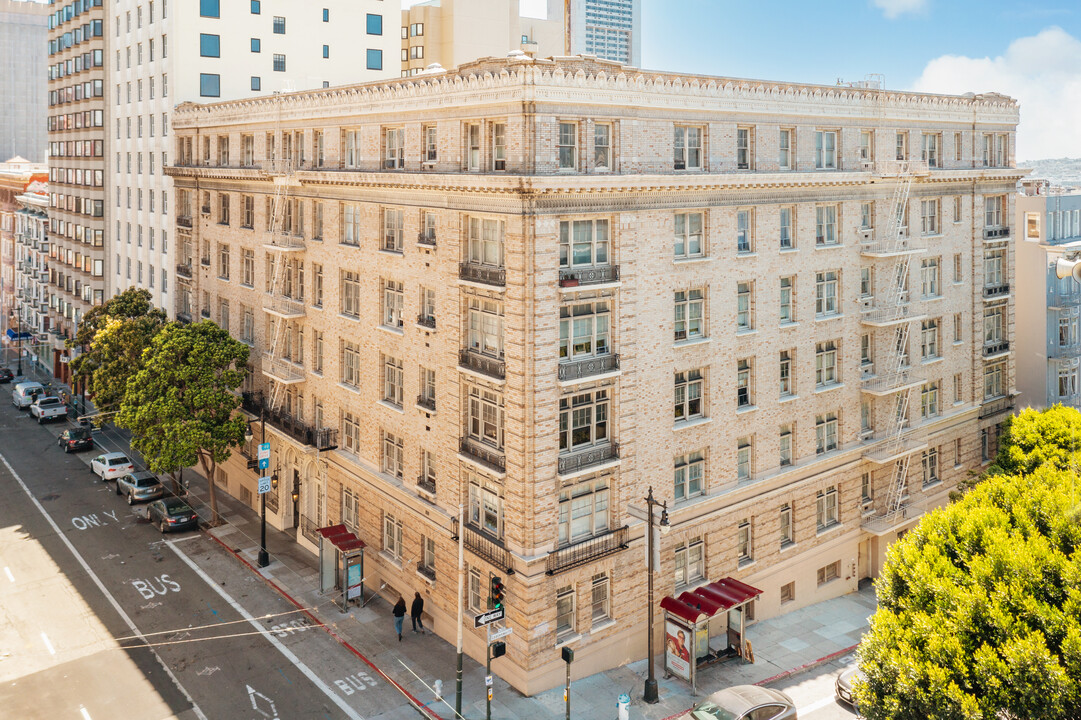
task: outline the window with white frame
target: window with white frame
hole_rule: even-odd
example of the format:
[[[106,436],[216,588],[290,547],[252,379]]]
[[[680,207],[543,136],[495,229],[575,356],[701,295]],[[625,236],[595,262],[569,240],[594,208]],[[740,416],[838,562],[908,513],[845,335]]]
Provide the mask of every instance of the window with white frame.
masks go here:
[[[466,260],[472,263],[497,267],[502,267],[504,258],[504,231],[505,225],[504,221],[484,218],[470,217]]]
[[[754,406],[753,387],[753,374],[752,361],[749,359],[741,359],[737,361],[737,408],[742,409]]]
[[[674,218],[674,256],[677,259],[702,256],[703,252],[703,213],[699,212],[691,213],[675,213]]]
[[[782,548],[792,544],[794,541],[794,532],[793,511],[790,504],[785,503],[780,510],[779,536],[780,544]]]
[[[503,303],[493,300],[470,296],[468,303],[467,347],[473,351],[490,357],[503,358]]]
[[[487,610],[486,594],[487,590],[484,587],[484,580],[479,569],[472,567],[469,570],[468,597],[468,603],[470,611],[476,614],[482,613]]]
[[[506,170],[507,153],[506,152],[506,125],[503,123],[494,123],[491,128],[492,156],[493,170],[501,172]]]
[[[680,545],[674,550],[675,562],[674,584],[677,589],[701,581],[705,576],[704,544],[698,537],[689,542]]]
[[[578,146],[577,136],[578,124],[571,122],[559,122],[558,147],[558,165],[560,170],[573,170],[577,168],[577,144]]]
[[[340,382],[343,384],[353,388],[358,388],[360,379],[359,364],[360,353],[358,345],[342,339],[341,344],[341,360],[340,364],[341,370],[341,375]]]
[[[609,581],[606,573],[600,573],[593,576],[591,586],[591,621],[595,625],[610,619],[609,598]]]
[[[820,388],[829,386],[840,381],[839,375],[837,341],[824,341],[816,344],[816,387]]]
[[[932,381],[924,384],[921,388],[921,417],[925,419],[939,415],[939,381]]]
[[[754,170],[754,128],[750,127],[738,127],[736,139],[736,166],[737,170]]]
[[[608,301],[596,301],[562,306],[560,310],[560,358],[572,360],[598,356],[606,356],[611,353],[610,338],[610,309]]]
[[[795,440],[791,423],[781,426],[778,445],[779,449],[780,463],[781,467],[787,467],[792,464],[792,448]]]
[[[703,129],[698,127],[675,126],[674,131],[674,170],[689,170],[702,168],[702,141]]]
[[[436,162],[438,158],[438,132],[436,126],[429,126],[424,127],[425,158],[425,162],[432,163]]]
[[[349,317],[358,318],[360,311],[360,280],[359,273],[341,270],[340,295],[341,313]]]
[[[383,208],[383,238],[382,249],[386,251],[399,253],[403,252],[404,246],[403,238],[404,220],[404,214],[402,210],[397,209]]]
[[[584,481],[562,489],[559,495],[559,507],[558,536],[560,545],[574,544],[608,531],[610,527],[609,508],[609,486],[607,477]]]
[[[931,359],[940,357],[939,336],[939,319],[932,319],[921,322],[921,354],[923,359]]]
[[[403,404],[403,365],[401,360],[388,355],[382,355],[382,362],[384,373],[384,385],[383,400],[400,408]]]
[[[1076,367],[1061,367],[1058,369],[1057,382],[1058,396],[1065,400],[1077,394],[1077,379],[1078,371]]]
[[[425,575],[431,579],[435,579],[436,549],[436,545],[434,537],[422,536],[421,549],[421,556],[418,565],[418,571]]]
[[[594,170],[612,170],[612,126],[604,123],[597,123],[594,127]]]
[[[467,170],[471,172],[479,172],[481,168],[481,126],[478,124],[469,124],[466,128]]]
[[[402,542],[403,524],[400,519],[389,513],[384,513],[383,551],[397,562],[401,562],[403,550]]]
[[[837,413],[833,412],[817,415],[815,424],[816,436],[816,454],[822,454],[837,449],[838,445],[838,418]]]
[[[588,220],[560,221],[560,268],[608,265],[610,261],[609,222],[606,218]]]
[[[241,284],[250,287],[254,286],[254,251],[246,248],[242,250],[242,269]]]
[[[922,487],[927,487],[935,484],[940,481],[938,462],[938,448],[930,448],[923,452],[921,458],[922,480]]]
[[[674,497],[677,502],[700,494],[704,491],[705,455],[699,451],[677,456],[674,461]]]
[[[815,131],[815,169],[837,169],[837,145],[838,133],[835,131]]]
[[[987,366],[984,371],[984,400],[1000,397],[1004,395],[1004,371],[1005,367],[1003,363],[994,363]]]
[[[984,283],[985,287],[989,287],[996,288],[1004,285],[1006,276],[1006,250],[1002,248],[985,250],[984,255]]]
[[[860,267],[860,286],[859,290],[861,298],[866,300],[872,297],[874,293],[874,267]]]
[[[403,128],[389,128],[385,130],[384,143],[384,169],[399,169],[404,168],[404,138],[405,132]]]
[[[996,345],[1003,342],[1005,334],[1005,306],[1001,305],[984,309],[984,345]]]
[[[737,331],[749,331],[754,329],[754,313],[753,292],[754,286],[752,282],[739,282],[737,285],[737,305],[736,307]]]
[[[908,136],[907,132],[897,132],[895,136],[895,159],[899,161],[904,161],[908,159]]]
[[[818,569],[817,574],[817,582],[818,586],[824,585],[840,577],[840,559]]]
[[[344,132],[344,164],[346,169],[357,168],[360,166],[362,156],[363,140],[361,131],[357,130],[348,130]]]
[[[963,336],[963,317],[962,313],[955,313],[953,316],[953,342],[956,343],[962,342]]]
[[[940,233],[940,224],[939,220],[940,210],[940,199],[921,200],[921,229],[923,235],[934,235]]]
[[[1005,210],[1007,199],[1004,195],[993,196],[985,197],[985,228],[992,229],[1004,227],[1005,219],[1006,215]]]
[[[874,135],[872,130],[861,130],[860,134],[859,149],[859,157],[861,161],[868,162],[873,161],[874,157]]]
[[[816,316],[823,317],[839,314],[839,271],[834,271],[816,272]]]
[[[778,157],[779,169],[784,170],[790,170],[794,168],[793,155],[793,142],[794,132],[792,129],[784,128],[779,130],[779,153]]]
[[[403,478],[404,464],[403,460],[404,450],[404,442],[402,438],[386,431],[382,431],[382,468],[383,472],[399,480]]]
[[[961,373],[956,373],[953,378],[953,400],[954,404],[959,404],[962,402],[963,394],[963,381]]]
[[[795,247],[794,223],[795,211],[793,207],[784,207],[779,209],[779,246],[781,250],[788,250]]]
[[[840,240],[837,230],[838,226],[838,205],[820,205],[816,207],[816,246],[829,246],[839,244]]]
[[[922,160],[927,163],[929,168],[937,168],[941,166],[940,150],[941,142],[941,135],[933,133],[926,133],[922,135]]]
[[[469,507],[468,522],[476,528],[495,538],[502,538],[503,524],[503,500],[501,490],[496,486],[474,475],[469,474],[468,497]]]
[[[318,374],[322,374],[324,363],[324,335],[322,331],[314,331],[313,336],[313,371]]]
[[[737,555],[738,565],[742,567],[753,562],[752,530],[750,521],[745,519],[739,523],[737,530]]]
[[[574,634],[576,630],[575,592],[573,586],[567,586],[558,590],[556,596],[556,636],[558,640]]]
[[[356,532],[359,525],[359,499],[357,494],[350,488],[342,488],[341,521],[351,532]]]
[[[347,451],[353,453],[359,453],[359,418],[352,413],[347,411],[342,411],[341,420],[342,434],[343,442],[342,447]]]
[[[795,276],[780,277],[779,307],[779,320],[782,325],[796,322],[796,315],[794,299],[794,294]]]
[[[675,316],[674,333],[675,341],[679,341],[700,338],[705,336],[704,314],[704,289],[693,289],[674,292],[674,312]]]
[[[838,491],[836,486],[831,486],[823,490],[818,492],[816,496],[816,512],[817,530],[821,532],[839,523],[838,496]]]
[[[785,350],[780,352],[779,359],[779,393],[782,398],[794,396],[795,390],[793,367],[794,350]]]
[[[342,205],[342,222],[341,243],[346,245],[359,246],[360,240],[361,210],[359,205],[346,203]]]
[[[610,407],[610,396],[607,389],[598,389],[560,398],[559,410],[559,452],[573,452],[577,450],[607,443],[610,439],[608,422]]]
[[[468,394],[467,425],[467,432],[470,438],[499,449],[503,449],[504,433],[504,409],[503,398],[501,394],[487,389],[470,385]]]
[[[737,481],[745,481],[751,479],[754,471],[753,464],[754,460],[753,443],[753,436],[745,436],[737,439],[736,467],[737,471]]]
[[[737,211],[736,215],[737,225],[737,253],[744,254],[754,252],[754,214],[752,209]]]
[[[383,307],[382,324],[387,327],[394,328],[402,328],[404,324],[403,310],[404,302],[403,283],[389,280],[383,280]]]
[[[695,369],[687,371],[675,373],[674,404],[674,415],[676,423],[704,416],[703,399],[704,378],[702,369]]]

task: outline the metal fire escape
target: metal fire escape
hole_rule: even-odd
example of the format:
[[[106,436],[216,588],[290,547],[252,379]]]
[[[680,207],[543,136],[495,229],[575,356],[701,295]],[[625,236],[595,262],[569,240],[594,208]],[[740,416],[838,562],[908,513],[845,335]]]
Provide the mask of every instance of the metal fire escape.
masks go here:
[[[874,163],[873,173],[880,179],[893,179],[894,185],[885,232],[876,239],[873,230],[861,230],[861,253],[866,261],[889,271],[885,281],[885,291],[864,304],[861,321],[872,330],[888,330],[890,341],[874,361],[877,372],[863,381],[862,391],[886,403],[886,423],[879,441],[865,457],[876,464],[890,466],[890,476],[885,503],[877,520],[884,526],[891,526],[904,519],[904,500],[907,494],[907,480],[911,454],[923,447],[907,438],[911,390],[924,381],[912,374],[909,361],[910,325],[923,316],[913,311],[909,286],[911,257],[926,250],[912,243],[907,226],[907,206],[914,177],[927,174],[927,165],[921,162],[904,160]]]

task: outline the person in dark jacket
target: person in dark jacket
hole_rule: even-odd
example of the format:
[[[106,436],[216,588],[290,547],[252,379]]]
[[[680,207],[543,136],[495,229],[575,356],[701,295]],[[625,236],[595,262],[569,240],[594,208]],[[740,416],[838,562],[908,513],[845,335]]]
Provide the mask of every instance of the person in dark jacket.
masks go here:
[[[412,629],[414,633],[418,633],[418,626],[421,634],[425,633],[422,621],[422,617],[424,601],[419,592],[415,592],[415,597],[411,603],[410,614],[412,625]]]
[[[402,634],[404,618],[406,611],[406,605],[403,597],[399,595],[399,597],[393,609],[394,621],[395,628],[398,636],[398,640],[402,641]]]

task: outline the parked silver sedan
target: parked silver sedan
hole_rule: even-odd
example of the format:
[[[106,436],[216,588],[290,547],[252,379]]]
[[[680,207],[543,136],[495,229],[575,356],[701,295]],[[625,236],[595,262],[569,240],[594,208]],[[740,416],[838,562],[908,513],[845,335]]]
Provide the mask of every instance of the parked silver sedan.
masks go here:
[[[850,705],[855,709],[855,705],[853,692],[855,683],[865,681],[866,677],[858,665],[853,665],[842,672],[837,678],[835,685],[836,696],[842,701]]]
[[[731,687],[712,694],[705,700],[694,706],[681,720],[797,720],[797,709],[791,698],[781,691],[752,685],[742,685]]]
[[[145,471],[140,471],[120,476],[116,482],[116,495],[126,495],[127,504],[132,505],[136,502],[144,502],[158,499],[164,496],[164,488],[157,477],[152,473]]]

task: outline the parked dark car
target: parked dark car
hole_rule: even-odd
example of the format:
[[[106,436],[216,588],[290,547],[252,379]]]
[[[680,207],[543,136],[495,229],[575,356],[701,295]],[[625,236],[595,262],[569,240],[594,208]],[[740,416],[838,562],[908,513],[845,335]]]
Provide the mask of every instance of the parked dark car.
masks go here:
[[[194,529],[198,526],[198,516],[195,512],[184,500],[173,496],[152,502],[147,506],[146,517],[151,523],[157,526],[162,533],[181,530]]]
[[[70,428],[62,432],[58,438],[58,445],[64,448],[66,453],[93,448],[94,444],[91,428],[86,426],[79,426],[81,427]]]
[[[13,371],[9,368],[5,367],[0,367],[0,384],[6,383],[10,383],[14,379],[14,375]]]

